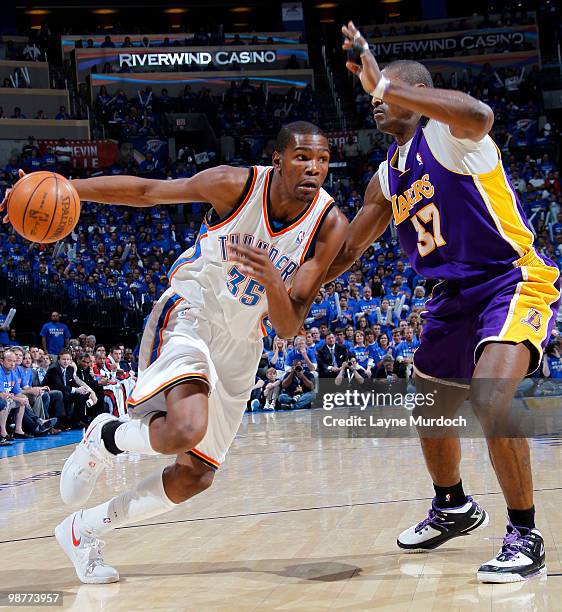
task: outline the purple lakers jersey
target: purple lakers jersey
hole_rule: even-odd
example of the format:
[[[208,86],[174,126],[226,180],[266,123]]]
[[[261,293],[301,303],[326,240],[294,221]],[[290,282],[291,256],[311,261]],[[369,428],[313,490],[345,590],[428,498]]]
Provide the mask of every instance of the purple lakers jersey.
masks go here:
[[[413,138],[407,157],[404,172],[397,168],[398,146],[393,143],[388,152],[388,182],[394,219],[401,245],[415,270],[426,277],[469,282],[488,277],[508,267],[532,249],[534,238],[520,203],[507,178],[498,151],[498,162],[493,170],[484,174],[465,174],[447,169],[436,160],[425,138],[423,124],[420,124]]]

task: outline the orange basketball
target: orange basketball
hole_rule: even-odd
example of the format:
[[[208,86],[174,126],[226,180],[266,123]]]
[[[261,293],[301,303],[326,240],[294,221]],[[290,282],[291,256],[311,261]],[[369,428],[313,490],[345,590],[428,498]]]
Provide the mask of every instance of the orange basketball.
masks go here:
[[[28,240],[37,243],[51,243],[63,239],[73,230],[78,221],[80,213],[80,199],[75,189],[67,178],[55,173],[44,171],[29,173],[19,180],[8,195],[7,208],[8,217],[16,232]]]

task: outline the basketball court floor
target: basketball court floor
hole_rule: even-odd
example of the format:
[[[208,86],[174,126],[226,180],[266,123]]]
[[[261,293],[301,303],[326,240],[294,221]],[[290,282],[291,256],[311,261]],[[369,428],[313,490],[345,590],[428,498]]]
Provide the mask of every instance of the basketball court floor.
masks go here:
[[[505,528],[504,503],[488,459],[484,440],[463,440],[463,474],[465,487],[491,514],[490,525],[481,532],[451,542],[432,554],[402,554],[394,543],[399,531],[424,518],[433,493],[416,439],[320,439],[311,437],[310,412],[247,415],[225,465],[208,491],[170,513],[142,524],[116,530],[106,540],[105,558],[120,570],[121,583],[105,585],[81,585],[52,535],[54,526],[69,513],[58,497],[58,474],[73,446],[68,445],[0,459],[0,591],[63,591],[64,609],[86,611],[164,610],[168,611],[247,610],[417,610],[562,610],[562,439],[532,440],[538,519],[547,547],[548,578],[508,585],[480,585],[475,580],[476,568],[496,553]],[[101,477],[91,503],[98,503],[130,485],[169,460],[158,457],[121,456],[113,468]]]

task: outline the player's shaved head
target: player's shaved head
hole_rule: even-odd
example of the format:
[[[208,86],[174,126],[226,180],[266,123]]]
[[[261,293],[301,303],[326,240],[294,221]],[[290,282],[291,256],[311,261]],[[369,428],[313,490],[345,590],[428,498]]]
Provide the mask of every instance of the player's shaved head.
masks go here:
[[[321,128],[307,121],[296,121],[285,125],[281,128],[277,136],[275,146],[275,150],[281,153],[286,149],[288,145],[293,144],[295,135],[304,135],[321,136],[327,139],[326,135]]]
[[[434,87],[432,77],[428,69],[422,63],[412,60],[396,60],[386,65],[384,69],[385,72],[391,72],[401,80],[410,85],[422,84],[428,87]]]

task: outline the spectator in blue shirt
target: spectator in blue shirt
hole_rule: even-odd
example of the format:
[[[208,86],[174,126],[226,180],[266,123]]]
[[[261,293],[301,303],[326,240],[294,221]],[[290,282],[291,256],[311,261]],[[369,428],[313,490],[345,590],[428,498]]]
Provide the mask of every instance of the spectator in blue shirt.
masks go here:
[[[23,393],[18,381],[18,376],[16,370],[16,357],[13,351],[8,350],[4,352],[4,356],[0,366],[0,445],[5,445],[6,441],[10,441],[14,438],[19,439],[25,439],[33,437],[25,433],[22,428],[22,424],[25,408],[30,406],[28,400]],[[15,431],[13,437],[7,433],[6,425],[9,414],[12,410],[17,410],[15,421]]]
[[[293,366],[294,362],[298,360],[307,371],[314,372],[317,368],[317,363],[316,352],[314,349],[308,348],[306,346],[305,338],[301,336],[297,336],[294,341],[294,348],[289,351],[288,352],[286,363],[286,368]]]
[[[324,300],[320,292],[316,297],[311,307],[305,322],[308,327],[312,325],[319,326],[322,324],[329,324],[330,305],[328,301]]]
[[[386,298],[382,300],[380,308],[376,308],[375,312],[370,321],[371,325],[378,324],[381,326],[381,330],[388,334],[390,334],[393,327],[398,327],[399,319],[395,311],[391,309],[389,301]],[[400,302],[396,303],[400,305]]]
[[[372,290],[370,286],[366,285],[363,290],[363,296],[357,303],[357,307],[356,318],[362,314],[366,315],[368,319],[376,308],[380,306],[380,299],[372,297]]]
[[[358,363],[362,368],[366,370],[368,378],[370,376],[370,368],[372,364],[371,359],[369,355],[369,350],[365,344],[365,336],[363,331],[357,330],[354,335],[355,342],[351,352],[355,357]]]
[[[415,288],[413,296],[411,300],[411,310],[417,309],[419,311],[424,309],[427,299],[425,296],[425,288],[419,285]]]
[[[398,343],[395,349],[395,355],[398,357],[403,357],[405,363],[409,364],[413,362],[413,354],[415,350],[419,347],[420,343],[418,339],[414,337],[414,332],[412,326],[407,326],[405,333],[405,339]]]
[[[42,347],[45,352],[51,355],[58,355],[71,337],[70,331],[65,324],[60,322],[60,316],[58,312],[54,311],[51,315],[51,321],[44,324],[40,332],[40,335],[42,339]]]
[[[287,342],[286,340],[276,336],[273,345],[273,350],[268,353],[268,364],[273,367],[282,375],[285,371],[288,352],[287,351]]]
[[[543,361],[543,374],[545,378],[562,379],[562,371],[561,340],[560,336],[556,341],[552,342],[546,347],[544,360]]]
[[[333,329],[344,328],[348,325],[353,323],[355,312],[355,310],[349,307],[347,298],[343,296],[339,297],[340,310],[340,314],[338,317],[337,307],[330,311],[330,318],[331,320],[330,325]]]
[[[385,333],[381,333],[378,339],[378,341],[373,347],[369,347],[370,349],[370,355],[376,367],[380,367],[383,359],[385,355],[392,355],[392,350],[390,344],[388,335]]]

